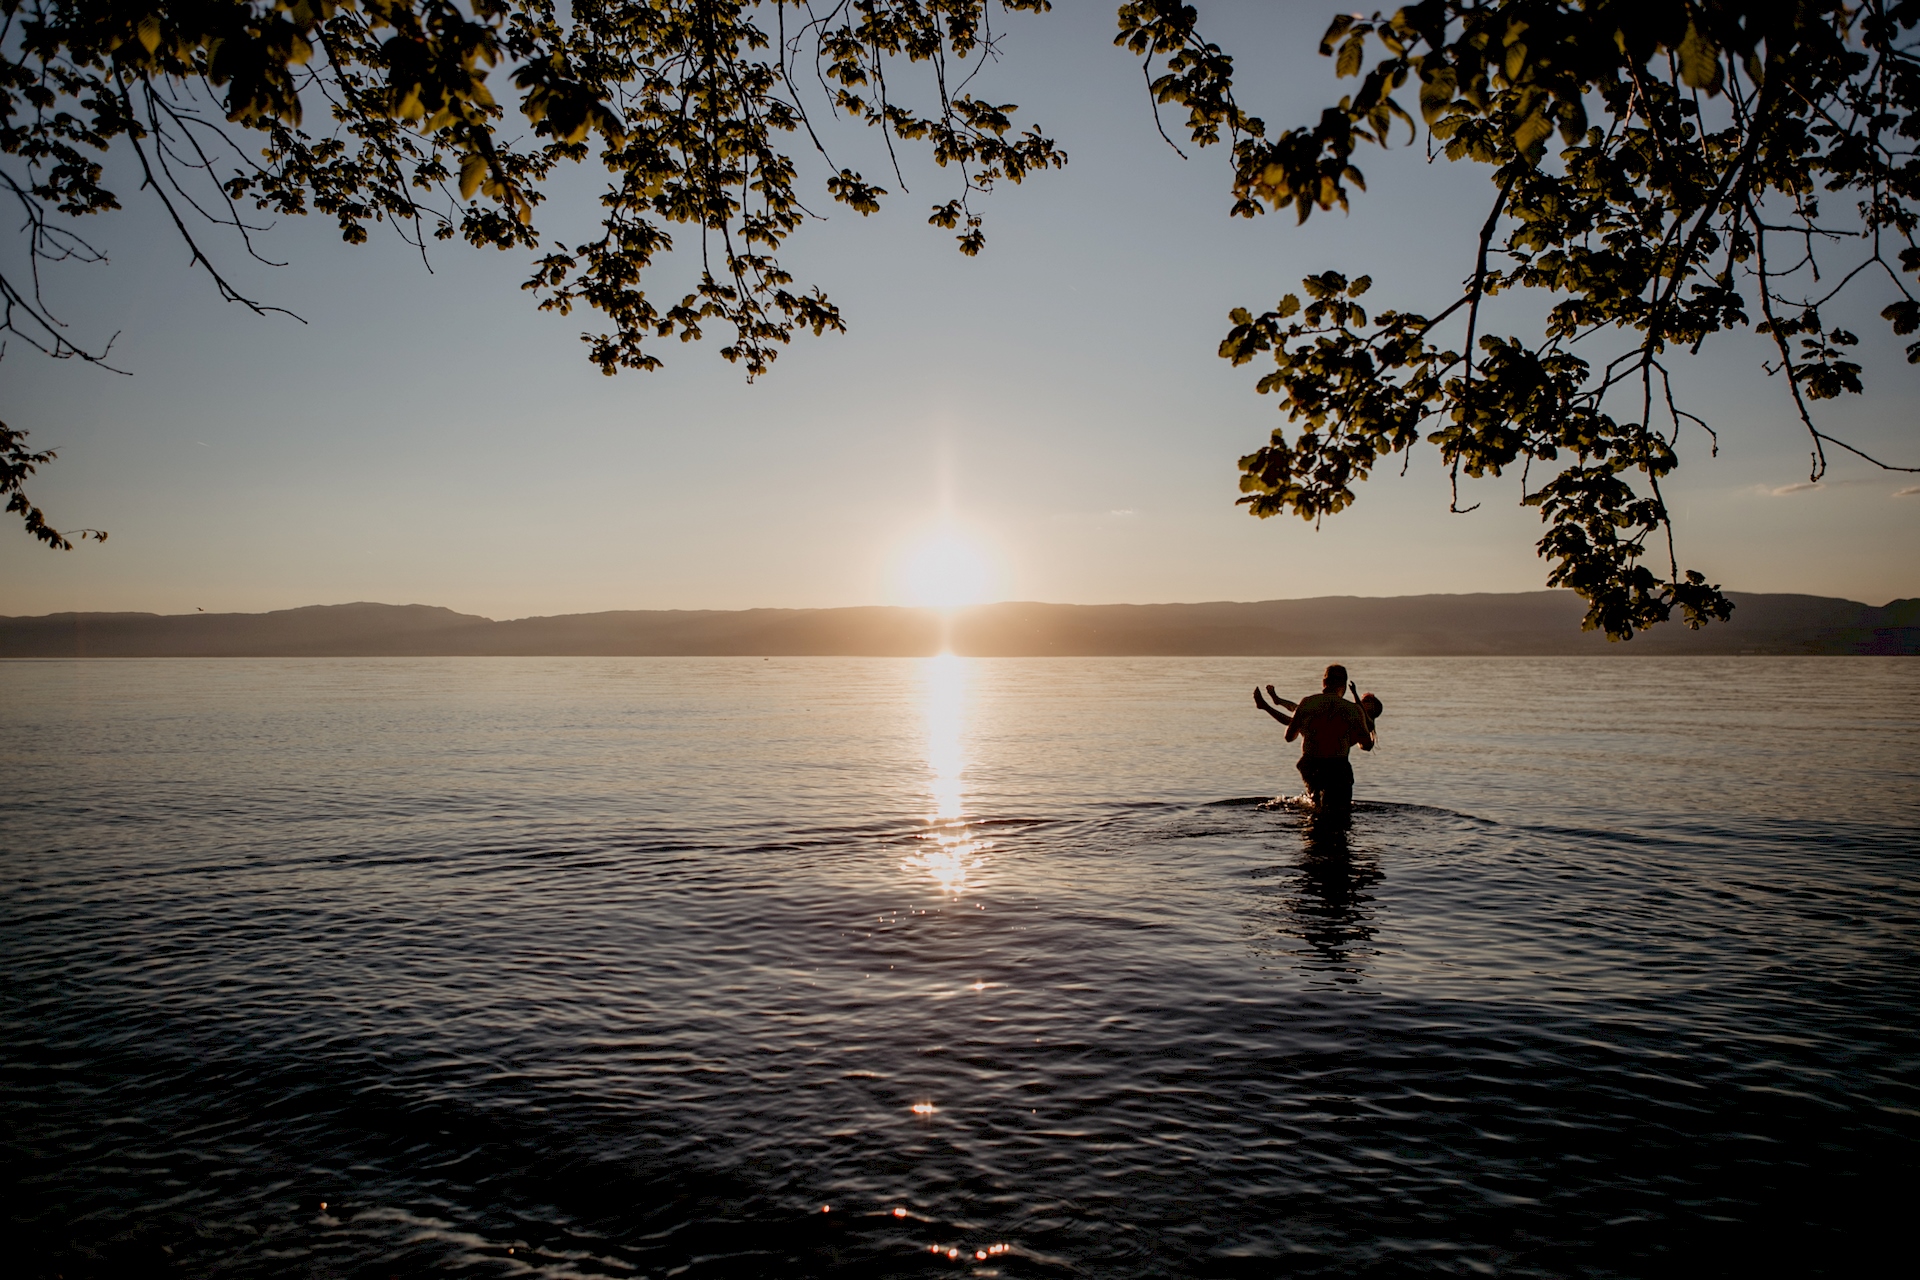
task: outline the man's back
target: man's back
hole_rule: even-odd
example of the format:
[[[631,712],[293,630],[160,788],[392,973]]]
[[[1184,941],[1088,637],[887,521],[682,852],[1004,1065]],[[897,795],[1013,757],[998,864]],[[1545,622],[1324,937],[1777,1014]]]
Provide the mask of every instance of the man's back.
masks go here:
[[[1303,738],[1303,755],[1312,758],[1346,758],[1351,747],[1367,741],[1368,735],[1364,718],[1359,706],[1334,693],[1322,692],[1303,699],[1293,713],[1293,730]]]

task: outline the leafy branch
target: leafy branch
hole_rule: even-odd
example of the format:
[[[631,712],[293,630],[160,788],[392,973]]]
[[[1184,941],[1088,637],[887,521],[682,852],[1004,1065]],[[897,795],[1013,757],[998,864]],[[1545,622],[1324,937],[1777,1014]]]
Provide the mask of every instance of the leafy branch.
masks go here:
[[[1696,354],[1710,336],[1749,326],[1774,342],[1791,401],[1813,444],[1812,479],[1826,474],[1828,444],[1884,469],[1904,471],[1819,428],[1810,403],[1864,390],[1852,332],[1824,324],[1819,311],[1855,280],[1878,275],[1898,294],[1881,314],[1901,336],[1920,330],[1920,308],[1907,279],[1920,269],[1914,238],[1920,189],[1920,66],[1912,39],[1920,4],[1789,0],[1766,4],[1689,0],[1654,10],[1616,0],[1422,1],[1386,15],[1335,17],[1320,47],[1359,87],[1310,125],[1270,137],[1246,127],[1233,139],[1235,213],[1246,217],[1291,206],[1299,219],[1348,203],[1348,187],[1365,187],[1353,157],[1362,142],[1386,146],[1396,121],[1418,129],[1393,95],[1413,83],[1430,150],[1489,168],[1498,192],[1459,296],[1432,316],[1390,308],[1369,319],[1355,300],[1373,281],[1327,271],[1262,315],[1238,308],[1219,353],[1237,365],[1268,353],[1277,367],[1259,382],[1295,426],[1241,460],[1242,504],[1258,517],[1290,512],[1315,522],[1345,507],[1378,460],[1431,442],[1456,481],[1520,469],[1523,502],[1540,510],[1550,585],[1572,587],[1589,602],[1585,625],[1623,640],[1678,613],[1690,627],[1730,616],[1731,602],[1699,572],[1680,568],[1662,482],[1678,464],[1681,428],[1709,424],[1676,401],[1668,355],[1676,347]],[[1232,65],[1223,57],[1193,61],[1179,93],[1204,105],[1192,134],[1200,146],[1219,140],[1212,123],[1231,102]],[[1538,290],[1553,300],[1534,338],[1481,334],[1483,300],[1513,289]],[[1822,245],[1863,251],[1835,285],[1823,284]],[[1164,26],[1186,7],[1142,2],[1121,11],[1123,39],[1146,12]],[[1628,348],[1597,367],[1575,352],[1603,337]],[[1822,220],[1822,192],[1853,197],[1851,216]],[[1799,241],[1801,256],[1784,266],[1769,245],[1784,235]],[[1656,536],[1666,543],[1664,574],[1642,563]],[[1444,321],[1464,328],[1457,351],[1439,338]],[[1550,477],[1529,488],[1536,465]]]
[[[714,325],[730,332],[719,353],[757,378],[798,331],[842,331],[841,313],[820,287],[802,287],[779,262],[780,249],[809,216],[785,136],[803,128],[826,156],[797,73],[810,59],[821,111],[879,128],[898,176],[897,143],[918,145],[958,177],[958,193],[933,207],[930,223],[954,231],[960,252],[977,255],[986,240],[970,198],[1067,160],[1039,128],[1016,129],[1016,106],[976,97],[969,85],[998,52],[994,11],[1046,11],[1048,0],[574,0],[565,16],[542,0],[0,0],[0,182],[24,210],[31,280],[0,276],[0,326],[50,356],[104,362],[108,353],[73,342],[42,296],[39,263],[106,261],[62,222],[120,208],[101,161],[121,148],[220,297],[259,313],[292,313],[247,295],[221,265],[207,229],[238,239],[241,251],[258,259],[250,214],[331,216],[347,243],[365,243],[372,223],[389,223],[425,256],[429,238],[534,254],[526,288],[548,312],[597,311],[605,325],[581,336],[602,372],[659,367],[658,340],[698,341]],[[536,223],[549,181],[563,165],[597,163],[606,175],[597,233],[573,244],[546,238]],[[651,280],[682,226],[697,234],[698,277],[690,291],[658,297]],[[866,216],[888,192],[835,164],[823,182],[828,198]],[[933,105],[914,108],[898,91],[901,70],[925,70]],[[54,455],[20,453],[24,476]]]
[[[61,532],[49,524],[43,511],[29,500],[24,491],[24,483],[39,467],[55,460],[58,452],[52,450],[32,451],[26,445],[27,432],[10,428],[0,421],[0,493],[7,496],[6,514],[20,514],[28,535],[57,550],[73,550],[75,539],[105,542],[109,534],[102,530],[88,528]]]

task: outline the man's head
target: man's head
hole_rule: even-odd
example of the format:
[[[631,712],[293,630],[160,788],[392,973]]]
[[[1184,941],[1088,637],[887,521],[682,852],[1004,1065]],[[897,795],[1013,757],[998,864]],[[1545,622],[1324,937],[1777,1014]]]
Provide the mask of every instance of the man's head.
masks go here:
[[[1381,700],[1374,694],[1370,692],[1362,696],[1361,703],[1369,718],[1376,720],[1380,717],[1384,709]]]
[[[1347,669],[1342,664],[1332,664],[1327,667],[1323,679],[1323,689],[1332,692],[1344,691],[1349,679]]]

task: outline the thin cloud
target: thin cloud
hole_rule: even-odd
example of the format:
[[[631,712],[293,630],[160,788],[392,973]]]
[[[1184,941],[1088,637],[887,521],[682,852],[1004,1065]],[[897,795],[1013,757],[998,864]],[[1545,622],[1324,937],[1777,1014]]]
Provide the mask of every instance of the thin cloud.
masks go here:
[[[1896,498],[1916,496],[1920,496],[1920,485],[1914,485],[1896,491],[1892,496]]]
[[[1760,486],[1761,491],[1770,496],[1782,496],[1803,491],[1816,490],[1826,487],[1823,482],[1798,482],[1776,487]]]

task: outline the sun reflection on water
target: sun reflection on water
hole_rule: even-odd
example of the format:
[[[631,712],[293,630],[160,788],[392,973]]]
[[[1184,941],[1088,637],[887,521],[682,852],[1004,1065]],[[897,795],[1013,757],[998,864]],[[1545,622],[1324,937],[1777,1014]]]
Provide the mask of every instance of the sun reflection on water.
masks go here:
[[[980,866],[982,852],[990,845],[973,837],[965,813],[965,715],[969,690],[969,662],[945,652],[922,662],[927,740],[929,829],[922,834],[918,854],[902,867],[926,872],[944,893],[957,894],[966,891],[969,874]]]

